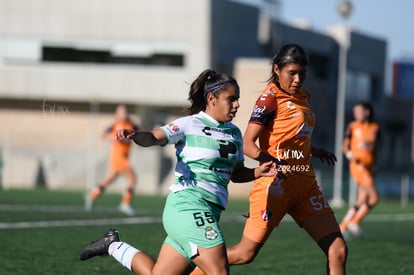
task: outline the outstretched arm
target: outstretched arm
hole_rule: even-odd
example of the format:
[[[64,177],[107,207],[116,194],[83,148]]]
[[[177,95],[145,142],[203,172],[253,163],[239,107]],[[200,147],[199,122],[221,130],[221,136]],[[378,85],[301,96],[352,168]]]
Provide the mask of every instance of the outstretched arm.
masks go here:
[[[259,166],[255,168],[248,168],[241,164],[235,167],[235,168],[230,179],[234,182],[239,183],[248,182],[260,177],[265,176],[270,176],[268,177],[275,176],[277,173],[276,165],[274,162],[270,161],[269,162],[263,163]]]
[[[116,131],[115,137],[117,140],[130,139],[134,141],[137,145],[144,147],[148,147],[156,145],[164,145],[167,143],[167,139],[166,135],[164,131],[158,128],[151,131],[145,131],[129,129],[121,129]]]

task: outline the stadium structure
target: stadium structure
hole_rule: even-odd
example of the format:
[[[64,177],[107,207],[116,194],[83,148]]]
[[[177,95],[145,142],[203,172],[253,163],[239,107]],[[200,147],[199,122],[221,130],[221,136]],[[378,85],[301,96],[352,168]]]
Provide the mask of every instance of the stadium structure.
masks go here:
[[[241,107],[235,123],[243,130],[255,99],[269,76],[271,56],[284,43],[296,43],[302,45],[308,53],[310,64],[305,87],[311,92],[318,123],[314,136],[315,144],[333,151],[339,46],[334,34],[334,26],[330,31],[316,30],[308,25],[279,21],[280,1],[257,1],[253,3],[222,0],[179,0],[173,1],[101,0],[34,0],[28,1],[0,0],[0,121],[3,129],[0,137],[3,159],[2,188],[29,188],[40,185],[52,189],[87,189],[96,183],[106,170],[109,145],[99,140],[100,132],[111,122],[115,104],[126,103],[135,119],[147,130],[185,113],[189,84],[205,67],[234,75],[241,85]],[[350,34],[351,45],[348,54],[346,107],[348,119],[353,102],[361,100],[372,100],[379,107],[385,107],[384,84],[386,60],[386,40],[352,30]],[[156,194],[163,193],[172,181],[175,158],[172,146],[159,148],[134,148],[131,160],[138,174],[137,192]],[[115,191],[122,189],[124,184],[114,184],[109,189]],[[400,153],[395,158],[404,162],[404,153]],[[396,115],[404,112],[404,108],[396,108]],[[399,139],[409,139],[403,132]],[[331,178],[328,170],[326,177]]]

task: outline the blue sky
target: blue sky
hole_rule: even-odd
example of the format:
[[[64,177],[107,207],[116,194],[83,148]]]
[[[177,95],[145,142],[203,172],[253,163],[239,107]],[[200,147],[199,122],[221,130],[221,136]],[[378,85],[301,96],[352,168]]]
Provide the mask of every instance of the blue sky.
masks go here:
[[[367,35],[383,39],[387,41],[387,59],[390,63],[396,60],[407,59],[414,60],[414,0],[350,0],[353,5],[353,12],[346,21],[353,29]],[[337,5],[340,0],[280,0],[279,15],[285,23],[294,20],[304,20],[308,22],[314,30],[323,32],[329,26],[340,24],[344,21],[337,11]],[[263,2],[266,0],[236,0],[234,1],[257,3]]]
[[[387,41],[387,60],[392,61],[404,58],[414,59],[414,0],[350,0],[353,5],[353,12],[346,21],[354,29],[365,34],[384,39]],[[327,26],[341,23],[343,20],[336,10],[339,0],[281,0],[281,14],[283,21],[289,22],[294,19],[303,19],[309,22],[315,30],[324,31]]]

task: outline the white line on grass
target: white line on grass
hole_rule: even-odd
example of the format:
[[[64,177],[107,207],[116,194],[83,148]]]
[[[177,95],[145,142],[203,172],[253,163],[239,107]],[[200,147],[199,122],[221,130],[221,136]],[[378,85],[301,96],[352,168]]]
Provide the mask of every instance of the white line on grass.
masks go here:
[[[0,222],[0,229],[21,229],[34,228],[57,227],[89,226],[109,225],[114,224],[118,225],[123,224],[140,224],[161,223],[162,221],[161,217],[148,216],[144,217],[113,218],[101,219],[64,220],[42,221],[18,222]],[[0,204],[0,210],[4,211],[21,212],[27,211],[42,212],[82,212],[86,211],[82,207],[76,206],[48,205],[24,205]],[[371,214],[366,217],[364,221],[373,222],[392,221],[396,222],[401,221],[414,221],[414,213],[396,214]],[[231,216],[225,213],[220,221],[225,222],[242,222],[246,219],[240,215]],[[115,212],[115,209],[107,207],[100,207],[98,212]],[[293,222],[293,220],[290,216],[286,215],[282,222]],[[142,213],[150,213],[150,211],[143,210]]]
[[[364,221],[371,221],[375,222],[386,221],[414,221],[414,213],[399,214],[398,213],[394,214],[371,214],[365,217]]]
[[[0,223],[0,229],[19,229],[36,228],[57,227],[90,226],[109,225],[114,224],[118,225],[123,224],[146,224],[161,223],[162,221],[161,217],[132,217],[128,218],[97,219],[73,220],[66,220],[44,221],[20,222]],[[376,222],[385,221],[414,221],[414,214],[372,214],[366,218],[366,221]],[[226,216],[221,220],[224,222],[241,222],[245,220],[242,216]],[[282,221],[287,222],[292,222],[293,220],[288,216]]]
[[[24,212],[28,211],[32,212],[65,213],[74,213],[85,212],[85,208],[81,206],[71,205],[40,205],[34,204],[36,205],[16,204],[0,204],[0,211],[20,212]],[[115,213],[120,212],[114,207],[97,206],[93,208],[93,212],[106,213]],[[136,212],[140,214],[152,214],[155,212],[149,210],[141,209],[137,209]]]
[[[142,224],[161,223],[161,217],[135,217],[133,218],[120,218],[108,219],[70,220],[41,221],[25,222],[0,223],[0,229],[16,229],[33,228],[56,227],[88,226],[108,225],[113,224]]]

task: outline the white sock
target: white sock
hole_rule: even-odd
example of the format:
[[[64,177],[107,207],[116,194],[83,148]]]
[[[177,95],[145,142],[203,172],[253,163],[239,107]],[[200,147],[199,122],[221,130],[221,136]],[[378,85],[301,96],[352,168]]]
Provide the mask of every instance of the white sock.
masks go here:
[[[110,244],[108,251],[109,255],[113,256],[116,260],[131,271],[132,271],[131,265],[133,257],[137,253],[141,251],[137,249],[124,242],[114,242]]]

